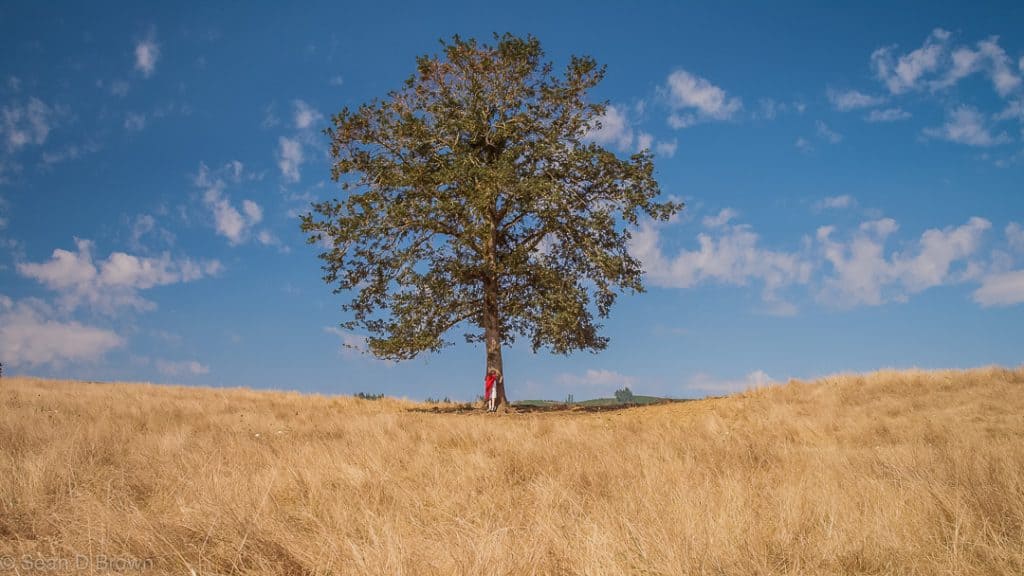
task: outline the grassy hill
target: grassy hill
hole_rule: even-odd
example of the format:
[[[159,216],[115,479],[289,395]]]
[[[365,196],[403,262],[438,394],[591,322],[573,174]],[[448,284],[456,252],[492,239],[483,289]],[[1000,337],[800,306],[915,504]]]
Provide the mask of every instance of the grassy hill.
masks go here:
[[[285,393],[3,378],[0,382],[0,574],[42,572],[25,566],[41,562],[47,573],[79,573],[79,557],[98,573],[103,561],[120,560],[124,573],[165,574],[1023,574],[1024,565],[1024,370],[987,369],[958,372],[882,372],[789,383],[726,397],[605,412],[572,411],[500,414],[423,412],[424,405],[388,399],[370,400]]]

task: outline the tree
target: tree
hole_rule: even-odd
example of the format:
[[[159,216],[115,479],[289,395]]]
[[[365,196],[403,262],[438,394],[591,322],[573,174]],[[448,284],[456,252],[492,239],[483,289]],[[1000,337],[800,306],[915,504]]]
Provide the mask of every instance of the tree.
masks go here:
[[[489,45],[459,38],[441,42],[443,54],[417,58],[416,72],[387,96],[335,114],[328,130],[333,180],[340,183],[344,198],[316,203],[300,222],[309,243],[331,246],[322,253],[324,281],[353,298],[341,308],[352,316],[341,327],[366,330],[368,349],[378,357],[401,361],[450,345],[444,338],[455,326],[468,325],[466,341],[486,344],[486,366],[503,371],[502,346],[528,336],[535,352],[544,347],[557,354],[604,349],[608,343],[594,317],[607,317],[619,291],[643,292],[641,264],[628,253],[629,228],[638,226],[640,215],[664,221],[683,207],[677,202],[654,202],[661,190],[653,176],[653,157],[647,149],[623,160],[585,137],[599,126],[607,104],[587,102],[587,94],[606,74],[591,57],[572,57],[562,77],[554,74],[537,38],[505,34]],[[499,403],[507,403],[503,381],[498,389]]]
[[[621,389],[616,390],[614,394],[617,401],[622,404],[628,404],[634,402],[634,395],[628,386]]]

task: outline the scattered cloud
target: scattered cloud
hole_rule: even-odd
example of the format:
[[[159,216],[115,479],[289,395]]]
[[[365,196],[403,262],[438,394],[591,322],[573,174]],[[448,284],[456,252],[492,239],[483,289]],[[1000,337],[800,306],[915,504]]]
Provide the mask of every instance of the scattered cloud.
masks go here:
[[[799,151],[807,153],[813,150],[813,145],[809,141],[802,137],[798,137],[794,143],[794,145]]]
[[[171,361],[160,359],[155,360],[155,366],[161,374],[174,377],[183,376],[195,376],[209,373],[209,367],[195,360],[179,361]]]
[[[586,135],[586,139],[604,146],[613,145],[621,151],[627,151],[631,149],[634,141],[634,133],[629,121],[625,110],[609,104],[602,115],[596,118]],[[646,142],[649,148],[650,135],[644,134]],[[642,141],[640,147],[645,147]]]
[[[124,345],[124,340],[112,331],[71,321],[62,321],[55,318],[52,310],[40,301],[31,298],[17,302],[0,294],[0,355],[5,363],[15,367],[26,367],[31,368],[47,364],[60,365],[67,362],[94,362],[111,350]]]
[[[265,129],[273,128],[280,124],[280,120],[275,113],[276,102],[272,102],[264,108],[264,117],[261,123],[261,127]]]
[[[738,215],[736,211],[730,208],[724,208],[716,216],[707,216],[702,219],[702,224],[708,228],[722,228]]]
[[[843,137],[842,135],[832,130],[827,124],[820,120],[816,121],[816,129],[819,136],[832,144],[836,144],[842,141]]]
[[[943,77],[934,81],[930,84],[933,89],[943,89],[954,85],[961,80],[977,72],[983,72],[987,73],[993,85],[994,90],[1002,97],[1006,97],[1016,90],[1021,84],[1021,78],[1014,73],[1011,60],[1004,50],[998,45],[998,36],[993,36],[976,44],[976,49],[965,47],[959,47],[951,52],[949,58],[950,62],[948,69]]]
[[[856,205],[856,201],[851,195],[840,195],[823,198],[815,203],[816,210],[837,209],[844,209],[852,207]]]
[[[801,254],[769,250],[761,247],[759,236],[746,225],[732,224],[731,220],[736,214],[730,208],[713,217],[705,218],[704,223],[713,232],[699,234],[697,238],[699,247],[694,250],[683,249],[673,255],[663,253],[659,226],[651,222],[644,223],[631,239],[629,252],[643,264],[646,280],[653,285],[666,288],[688,288],[709,283],[744,286],[753,281],[762,283],[762,299],[773,308],[780,310],[778,292],[787,286],[808,283],[812,269],[811,263]]]
[[[1005,133],[993,134],[987,124],[985,117],[975,108],[966,105],[962,105],[947,113],[946,123],[939,127],[925,128],[922,133],[927,137],[977,147],[989,147],[1006,142],[1010,139]]]
[[[278,151],[278,166],[285,181],[293,183],[297,182],[301,179],[300,167],[304,161],[302,145],[299,140],[294,138],[280,137]]]
[[[670,126],[677,129],[685,128],[701,122],[729,120],[742,108],[742,102],[739,98],[727,96],[726,91],[705,79],[680,69],[675,71],[668,76],[666,87],[662,89],[672,110],[668,120]]]
[[[794,112],[801,114],[805,111],[805,105],[800,102],[786,102],[780,101],[770,98],[759,98],[757,108],[753,113],[754,119],[773,120],[783,114]]]
[[[666,158],[674,156],[678,144],[676,140],[668,141],[658,141],[650,133],[634,130],[630,116],[629,108],[613,105],[608,105],[603,114],[595,119],[584,136],[585,140],[604,146],[612,146],[621,152],[639,152],[645,150],[653,151],[659,156]],[[643,113],[636,110],[643,110],[645,105],[642,101],[635,107],[634,114]]]
[[[817,232],[817,241],[825,260],[831,265],[832,274],[826,277],[818,298],[823,302],[841,307],[861,305],[877,306],[890,301],[905,301],[908,296],[936,286],[959,281],[953,270],[953,264],[964,262],[977,251],[983,233],[991,227],[990,221],[973,216],[966,224],[955,228],[929,229],[907,250],[886,254],[885,245],[888,237],[899,228],[894,220],[887,218],[862,223],[851,239],[845,242],[833,241],[834,228],[830,226],[820,227]]]
[[[70,311],[85,304],[100,312],[110,314],[121,308],[148,310],[155,308],[155,304],[142,298],[138,292],[154,287],[189,282],[217,274],[223,269],[219,261],[213,260],[196,262],[190,259],[173,259],[167,252],[156,258],[141,257],[121,252],[113,252],[105,259],[97,261],[93,258],[94,246],[92,241],[75,238],[75,252],[59,249],[54,250],[49,261],[38,263],[19,263],[16,268],[21,275],[35,280],[59,294],[61,306]]]
[[[872,67],[876,75],[894,95],[916,90],[927,89],[933,91],[948,89],[962,80],[976,73],[983,73],[988,76],[996,93],[1005,98],[1016,92],[1022,86],[1022,79],[1013,68],[1013,62],[999,43],[999,36],[992,36],[976,43],[974,47],[964,46],[950,47],[951,33],[940,28],[935,28],[920,48],[899,56],[895,55],[896,45],[876,49],[871,56]]]
[[[659,156],[666,158],[670,158],[674,156],[677,150],[678,143],[676,139],[669,141],[658,141],[655,146],[655,153]]]
[[[872,123],[893,122],[908,119],[912,116],[910,113],[898,107],[893,108],[871,110],[865,118],[865,120]]]
[[[129,131],[140,131],[144,129],[146,125],[146,118],[145,114],[130,112],[125,115],[124,128]]]
[[[227,238],[230,246],[236,246],[246,242],[252,236],[253,228],[263,220],[263,210],[255,201],[248,199],[242,200],[241,211],[232,203],[225,193],[227,185],[226,179],[236,183],[241,182],[245,176],[244,164],[236,160],[225,165],[217,171],[211,171],[204,163],[200,163],[199,171],[194,179],[194,184],[204,191],[202,201],[211,212],[217,234]]]
[[[616,371],[601,369],[588,369],[584,374],[578,374],[562,373],[555,378],[556,383],[564,387],[575,388],[586,388],[593,389],[590,393],[609,394],[620,388],[634,386],[637,380],[633,377],[624,375]]]
[[[294,124],[297,129],[304,130],[311,128],[314,123],[321,121],[323,117],[321,113],[310,106],[302,100],[295,100],[293,103],[295,108],[294,117]]]
[[[172,246],[175,242],[176,238],[173,232],[163,227],[158,225],[155,217],[149,214],[139,214],[130,220],[131,229],[129,239],[129,247],[138,252],[144,252],[148,250],[142,240],[148,237],[153,237],[161,243],[167,246]]]
[[[1008,272],[987,274],[981,280],[981,286],[974,291],[972,295],[974,301],[984,307],[1003,306],[1009,306],[1024,303],[1024,270],[1017,270]]]
[[[995,116],[995,119],[1000,120],[1004,120],[1015,119],[1024,123],[1024,99],[1018,99],[1008,103],[1004,110]]]
[[[340,75],[336,75],[329,78],[328,84],[336,87],[344,85],[344,78]]]
[[[147,78],[151,76],[155,71],[157,62],[160,56],[160,47],[151,36],[149,39],[143,40],[136,43],[134,52],[135,56],[135,69],[139,71]]]
[[[0,109],[0,135],[8,153],[15,152],[29,145],[42,145],[46,140],[50,132],[56,127],[57,119],[62,114],[61,110],[53,108],[37,98],[32,97],[22,103],[16,102],[3,105]]]
[[[830,88],[827,92],[828,99],[836,110],[843,111],[847,111],[873,107],[877,106],[885,102],[885,97],[869,95],[856,90],[839,91]]]
[[[1020,253],[1024,254],[1024,228],[1019,224],[1015,222],[1011,222],[1006,227],[1004,231],[1007,241],[1010,248]],[[2,203],[0,203],[0,207],[2,207]]]
[[[893,53],[897,46],[882,47],[874,51],[871,56],[871,63],[877,77],[884,82],[892,94],[900,94],[920,87],[923,77],[939,68],[942,56],[951,33],[940,28],[935,28],[926,39],[923,46],[908,53],[895,57]]]

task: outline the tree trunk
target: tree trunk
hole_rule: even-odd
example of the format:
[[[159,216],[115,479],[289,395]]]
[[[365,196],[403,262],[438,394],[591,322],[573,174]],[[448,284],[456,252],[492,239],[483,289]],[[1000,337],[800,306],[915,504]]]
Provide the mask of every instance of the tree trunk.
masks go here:
[[[502,407],[507,405],[504,382],[504,373],[502,355],[502,338],[500,333],[499,288],[497,280],[488,280],[484,286],[484,311],[483,315],[486,347],[486,370],[496,369],[501,376],[496,383],[497,389],[497,406]]]

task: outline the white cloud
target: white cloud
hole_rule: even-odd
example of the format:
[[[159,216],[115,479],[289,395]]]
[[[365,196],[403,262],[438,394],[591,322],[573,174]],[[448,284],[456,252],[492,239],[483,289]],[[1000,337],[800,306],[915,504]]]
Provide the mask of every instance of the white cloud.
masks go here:
[[[827,197],[815,203],[815,208],[820,210],[827,209],[845,209],[856,205],[856,201],[851,195],[841,195],[837,196]]]
[[[999,38],[995,35],[977,43],[975,48],[964,46],[953,48],[949,46],[950,32],[936,28],[929,36],[922,47],[907,54],[894,58],[894,46],[877,49],[871,56],[872,65],[878,78],[886,84],[891,93],[898,94],[919,89],[943,90],[954,86],[961,80],[976,73],[982,72],[988,75],[996,92],[1004,98],[1018,90],[1022,83],[1021,77],[1014,71],[1012,61],[998,42]]]
[[[130,131],[140,131],[144,129],[146,125],[146,116],[144,114],[130,112],[125,115],[124,128]]]
[[[975,302],[985,307],[1000,306],[1009,306],[1024,303],[1024,269],[1009,272],[989,274],[983,277],[981,286],[973,292],[972,296]]]
[[[1000,96],[1005,97],[1015,91],[1021,84],[1021,78],[1014,73],[1011,60],[1004,50],[998,45],[998,37],[994,36],[979,42],[976,50],[966,47],[960,47],[952,51],[950,58],[950,67],[942,78],[932,82],[933,89],[943,89],[954,85],[962,79],[976,72],[983,71],[987,72],[995,90]]]
[[[262,210],[258,204],[253,201],[247,199],[243,201],[243,210],[246,216],[246,219],[252,224],[259,223],[262,219]]]
[[[175,235],[165,228],[158,226],[156,220],[152,215],[146,214],[140,214],[131,220],[131,228],[129,240],[129,245],[133,250],[140,251],[145,251],[145,247],[142,242],[143,238],[152,235],[166,245],[173,245],[175,241]]]
[[[278,165],[283,177],[286,181],[294,183],[299,181],[301,177],[300,168],[304,160],[303,156],[302,145],[297,139],[281,137],[279,138]]]
[[[829,88],[827,95],[834,108],[840,111],[846,111],[872,107],[882,104],[885,100],[883,97],[869,95],[856,90],[840,91]]]
[[[635,385],[636,378],[624,375],[618,372],[604,369],[597,370],[589,368],[583,375],[563,373],[555,378],[557,384],[567,387],[581,387],[597,389],[594,393],[610,393],[620,388]]]
[[[731,119],[742,107],[741,99],[734,97],[729,97],[724,90],[705,79],[691,74],[684,70],[677,70],[669,75],[665,90],[669,104],[673,111],[668,120],[670,126],[677,129],[685,128],[704,121]]]
[[[774,120],[781,111],[779,103],[773,99],[769,98],[763,98],[758,100],[759,111],[757,117],[769,120]]]
[[[892,122],[907,119],[911,117],[910,113],[898,107],[894,108],[871,110],[865,118],[866,121],[874,123],[887,122]]]
[[[201,375],[209,373],[209,367],[195,360],[183,361],[171,361],[160,359],[155,360],[156,368],[163,374],[169,376],[192,376]]]
[[[1024,99],[1018,99],[1009,102],[1004,110],[994,117],[998,120],[1002,120],[1015,119],[1024,123]]]
[[[15,303],[10,298],[0,295],[0,357],[4,362],[17,367],[34,367],[46,364],[62,364],[66,362],[90,362],[98,360],[107,352],[124,344],[124,340],[112,331],[81,324],[75,321],[65,322],[52,318],[52,312],[38,300],[28,300]]]
[[[788,313],[778,295],[779,290],[794,284],[805,284],[810,280],[812,264],[800,254],[768,250],[759,246],[760,238],[747,226],[728,223],[735,213],[730,210],[723,210],[717,216],[705,219],[705,224],[714,229],[712,234],[701,233],[697,236],[699,248],[695,250],[680,250],[676,255],[666,255],[661,248],[660,231],[653,223],[646,222],[634,233],[629,249],[632,255],[642,262],[646,280],[655,286],[670,288],[689,288],[706,283],[715,283],[742,286],[754,280],[763,284],[762,299],[776,312]]]
[[[152,309],[156,305],[140,297],[139,291],[159,286],[188,282],[219,273],[222,265],[217,260],[197,262],[189,259],[173,259],[166,252],[158,258],[141,257],[119,252],[112,253],[104,260],[94,261],[92,241],[76,238],[76,252],[55,249],[49,261],[38,263],[19,263],[16,268],[20,274],[33,279],[61,295],[60,301],[63,307],[70,310],[83,305],[88,305],[103,313],[112,313],[119,308]]]
[[[148,77],[152,75],[155,70],[156,64],[160,56],[160,48],[153,39],[147,39],[136,43],[135,50],[135,69],[141,71],[144,77]]]
[[[1019,224],[1015,222],[1012,222],[1007,225],[1004,231],[1008,244],[1012,249],[1021,253],[1024,253],[1024,228]]]
[[[242,181],[245,166],[237,160],[227,164],[215,173],[211,172],[205,163],[200,163],[199,171],[194,180],[195,185],[204,190],[203,202],[212,213],[216,232],[227,239],[231,246],[236,246],[245,242],[250,238],[253,227],[263,220],[263,209],[254,201],[247,199],[243,200],[241,211],[233,205],[224,192],[226,186],[224,176],[235,182]]]
[[[674,156],[677,150],[678,143],[676,139],[671,140],[673,141],[658,141],[655,146],[655,153],[659,156],[666,158],[670,158]]]
[[[843,140],[843,136],[829,128],[829,126],[819,119],[816,123],[816,127],[818,135],[830,143],[836,144]]]
[[[798,137],[794,143],[794,145],[799,151],[804,152],[809,152],[813,150],[813,145],[809,141],[802,137]]]
[[[736,211],[730,208],[724,208],[716,216],[707,216],[703,218],[702,222],[705,227],[712,228],[720,228],[726,225],[731,220],[735,218],[738,214]]]
[[[950,35],[948,31],[936,27],[926,39],[923,46],[907,54],[902,55],[897,58],[893,57],[894,46],[880,48],[874,51],[871,56],[871,61],[877,77],[885,83],[891,93],[900,94],[920,87],[921,82],[924,76],[938,69]]]
[[[908,295],[918,293],[926,289],[959,280],[952,271],[953,265],[973,255],[979,247],[982,234],[992,225],[983,218],[974,217],[958,228],[932,229],[925,231],[911,250],[885,254],[886,239],[898,229],[897,222],[888,218],[862,223],[858,230],[848,242],[838,242],[832,239],[834,228],[829,226],[818,228],[817,240],[825,259],[831,265],[833,273],[824,280],[824,287],[819,294],[819,300],[842,307],[861,305],[880,305],[890,300],[903,301]]]
[[[654,140],[653,136],[651,134],[644,132],[639,132],[637,136],[637,149],[640,151],[645,150],[649,150],[652,148]]]
[[[643,131],[634,130],[629,115],[629,109],[609,105],[601,116],[597,118],[583,138],[598,143],[602,146],[612,146],[620,152],[640,152],[646,150],[653,150],[659,157],[670,158],[675,156],[678,143],[675,139],[671,141],[655,140],[653,135]],[[640,104],[636,107],[641,110],[644,106]]]
[[[295,100],[293,103],[295,108],[294,119],[295,128],[302,130],[310,128],[315,122],[319,122],[323,117],[318,111],[314,109],[302,100]]]
[[[6,228],[8,223],[7,210],[7,202],[3,196],[0,196],[0,231]]]
[[[22,104],[16,102],[0,107],[0,134],[8,152],[15,152],[28,145],[42,145],[46,140],[49,134],[56,126],[56,122],[60,112],[37,98],[32,97]]]
[[[342,76],[337,75],[330,78],[328,82],[330,86],[341,86],[344,84],[344,80]]]
[[[962,105],[948,113],[946,122],[943,126],[923,129],[923,134],[928,137],[977,147],[989,147],[1008,141],[1008,136],[1004,133],[993,135],[986,124],[985,117],[976,109],[967,105]]]
[[[744,378],[735,380],[719,380],[703,373],[696,374],[684,388],[691,390],[710,393],[725,394],[740,392],[753,388],[764,387],[775,382],[764,370],[756,370],[747,374]]]
[[[624,109],[609,104],[602,115],[596,118],[584,138],[603,146],[613,145],[621,151],[627,151],[631,149],[634,138],[634,133]],[[641,148],[645,147],[641,143]]]

